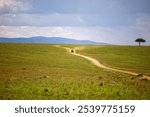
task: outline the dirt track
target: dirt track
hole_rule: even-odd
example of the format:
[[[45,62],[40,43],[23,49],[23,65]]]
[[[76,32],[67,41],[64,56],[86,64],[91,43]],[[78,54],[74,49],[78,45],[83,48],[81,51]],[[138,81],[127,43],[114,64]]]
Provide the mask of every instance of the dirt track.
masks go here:
[[[139,76],[139,74],[134,72],[127,71],[113,68],[108,67],[102,64],[97,60],[93,58],[83,55],[76,53],[75,49],[74,51],[73,49],[74,52],[71,52],[71,48],[65,47],[61,47],[63,48],[67,50],[68,50],[68,52],[76,56],[78,56],[84,58],[88,60],[93,64],[100,68],[106,69],[109,70],[123,73],[130,74],[131,75],[140,77],[140,79],[146,80],[150,80],[150,77],[145,75]],[[56,45],[56,47],[60,47],[62,46]]]

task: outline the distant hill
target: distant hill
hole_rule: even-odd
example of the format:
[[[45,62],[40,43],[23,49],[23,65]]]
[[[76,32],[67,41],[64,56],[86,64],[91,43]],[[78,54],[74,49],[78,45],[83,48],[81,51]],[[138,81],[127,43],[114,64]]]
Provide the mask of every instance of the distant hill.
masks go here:
[[[58,44],[89,44],[104,45],[109,45],[106,43],[100,42],[96,42],[88,40],[79,40],[66,38],[56,37],[46,37],[39,36],[35,37],[25,38],[20,37],[22,38],[6,38],[0,37],[0,42],[4,42],[19,43],[43,43]]]

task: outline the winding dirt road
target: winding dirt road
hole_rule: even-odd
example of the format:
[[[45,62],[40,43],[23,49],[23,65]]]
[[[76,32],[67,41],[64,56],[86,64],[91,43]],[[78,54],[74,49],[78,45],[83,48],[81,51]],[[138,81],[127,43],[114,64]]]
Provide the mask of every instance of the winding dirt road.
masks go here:
[[[129,74],[135,76],[137,76],[141,77],[138,79],[145,80],[150,80],[150,77],[145,75],[138,76],[140,75],[138,73],[127,71],[113,68],[111,68],[102,64],[97,60],[88,56],[83,55],[76,53],[77,52],[73,49],[67,47],[63,47],[58,45],[54,45],[57,47],[60,47],[65,49],[68,50],[69,53],[74,55],[77,56],[84,58],[88,60],[93,64],[100,68],[101,68],[113,71],[123,73]],[[73,50],[73,52],[70,51]]]

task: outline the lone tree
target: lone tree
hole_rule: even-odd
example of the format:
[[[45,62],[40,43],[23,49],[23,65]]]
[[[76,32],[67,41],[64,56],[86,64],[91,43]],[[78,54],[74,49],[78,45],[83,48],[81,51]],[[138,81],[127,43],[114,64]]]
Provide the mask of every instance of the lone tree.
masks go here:
[[[142,38],[138,38],[134,41],[137,42],[139,42],[139,46],[141,46],[141,42],[147,42]]]

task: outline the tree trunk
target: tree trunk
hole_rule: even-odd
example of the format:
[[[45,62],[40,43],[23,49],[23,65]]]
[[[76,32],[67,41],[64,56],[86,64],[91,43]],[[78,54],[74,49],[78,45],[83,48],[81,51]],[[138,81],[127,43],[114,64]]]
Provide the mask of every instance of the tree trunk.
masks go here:
[[[139,47],[141,44],[141,42],[139,42]]]

